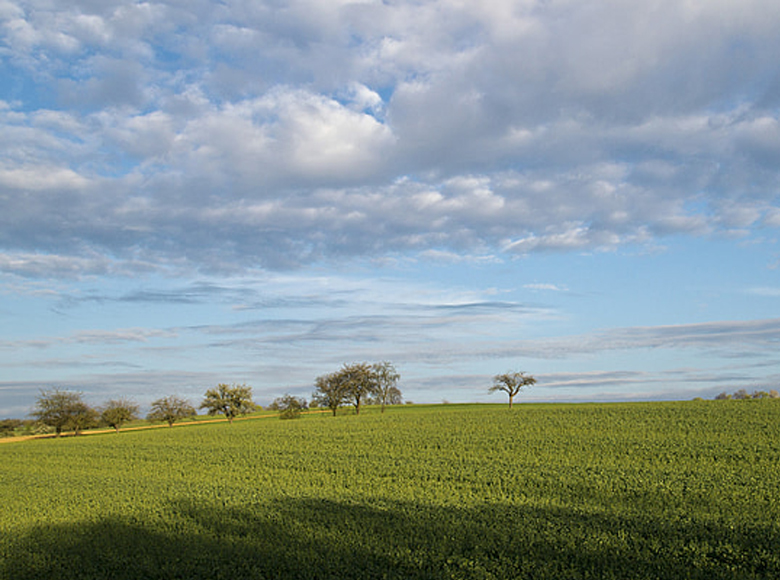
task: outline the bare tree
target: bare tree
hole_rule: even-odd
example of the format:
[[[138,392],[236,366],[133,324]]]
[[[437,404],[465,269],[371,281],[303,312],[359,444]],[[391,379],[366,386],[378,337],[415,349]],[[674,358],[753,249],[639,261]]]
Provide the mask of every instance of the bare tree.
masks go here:
[[[524,388],[532,385],[536,383],[536,379],[531,376],[527,375],[523,372],[509,372],[497,375],[493,377],[493,385],[490,387],[489,392],[503,391],[507,393],[509,397],[509,408],[512,409],[513,403],[513,398]]]
[[[386,404],[400,404],[401,400],[401,393],[396,385],[400,377],[393,365],[389,362],[385,361],[371,365],[371,371],[374,377],[374,385],[375,397],[381,406],[381,412],[384,413]]]

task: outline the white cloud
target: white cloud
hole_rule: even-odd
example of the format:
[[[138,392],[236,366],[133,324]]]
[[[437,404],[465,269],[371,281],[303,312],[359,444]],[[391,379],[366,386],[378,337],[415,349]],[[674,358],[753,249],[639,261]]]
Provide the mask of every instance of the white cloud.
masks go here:
[[[359,111],[369,111],[375,115],[381,113],[384,103],[380,95],[365,85],[357,82],[350,83],[348,91],[348,96],[350,103],[350,108]]]
[[[780,288],[774,287],[768,287],[764,286],[762,287],[756,287],[747,289],[746,292],[751,295],[763,297],[775,298],[780,297]]]
[[[569,291],[567,287],[556,284],[546,283],[534,283],[523,285],[523,288],[542,291],[564,292]]]
[[[142,328],[128,328],[126,329],[104,330],[82,330],[68,336],[52,337],[44,337],[32,340],[20,341],[0,341],[0,348],[16,349],[20,355],[24,349],[30,348],[34,349],[49,348],[56,345],[71,344],[86,345],[97,345],[101,346],[128,343],[146,343],[153,339],[164,338],[177,338],[176,331]]]
[[[283,267],[347,255],[393,260],[398,252],[419,252],[421,256],[612,250],[670,235],[748,235],[759,226],[776,227],[779,87],[774,79],[780,17],[772,3],[681,5],[670,2],[662,6],[520,2],[481,3],[442,1],[427,3],[234,3],[227,5],[157,3],[2,3],[4,52],[28,80],[54,94],[45,107],[20,88],[0,111],[0,195],[17,244],[6,238],[5,249],[39,253],[96,252],[118,259],[143,253],[145,260],[165,262],[183,255],[197,267],[239,269],[249,264]]]
[[[0,169],[0,188],[33,191],[48,190],[56,188],[61,189],[80,190],[87,186],[89,181],[72,170],[65,168],[45,168],[37,167],[19,167],[12,169]]]
[[[291,94],[283,93],[272,97],[272,107],[279,112],[279,122],[273,131],[276,143],[289,158],[291,172],[316,179],[330,180],[342,176],[348,180],[355,177],[368,177],[378,170],[394,141],[391,130],[369,115],[349,111],[335,101],[305,94]]]
[[[137,259],[113,260],[101,254],[84,252],[85,256],[75,256],[68,254],[12,252],[0,252],[0,273],[10,274],[27,278],[70,279],[107,275],[131,276],[148,273],[162,268],[158,265]]]

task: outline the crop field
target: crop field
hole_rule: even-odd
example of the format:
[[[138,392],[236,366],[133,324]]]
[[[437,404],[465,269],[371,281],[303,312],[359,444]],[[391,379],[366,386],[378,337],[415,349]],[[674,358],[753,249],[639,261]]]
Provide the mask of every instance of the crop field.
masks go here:
[[[704,579],[780,578],[780,401],[764,400],[582,405],[519,405],[512,411],[497,405],[404,406],[332,417],[324,413],[290,421],[262,419],[10,443],[0,446],[0,577],[4,579],[348,579],[352,578],[459,579],[699,578]]]

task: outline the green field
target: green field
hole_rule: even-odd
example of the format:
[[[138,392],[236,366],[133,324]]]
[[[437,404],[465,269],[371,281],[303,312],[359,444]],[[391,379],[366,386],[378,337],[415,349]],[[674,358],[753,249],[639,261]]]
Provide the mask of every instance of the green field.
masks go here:
[[[56,439],[22,441],[0,445],[0,578],[7,579],[334,578],[463,579],[658,578],[780,578],[780,401],[761,400],[589,405],[519,405],[512,411],[497,405],[407,406],[340,416],[310,415],[296,421],[262,419]]]

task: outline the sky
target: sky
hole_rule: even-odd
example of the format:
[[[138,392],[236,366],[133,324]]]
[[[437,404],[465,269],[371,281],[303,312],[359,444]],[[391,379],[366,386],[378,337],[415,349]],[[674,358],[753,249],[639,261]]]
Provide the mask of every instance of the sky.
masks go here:
[[[155,398],[175,394],[197,403],[217,383],[248,383],[260,405],[286,393],[309,397],[316,377],[352,362],[392,361],[405,399],[418,403],[503,402],[506,396],[488,393],[494,374],[524,370],[538,380],[518,401],[684,400],[738,390],[773,389],[780,383],[780,34],[780,4],[775,0],[656,0],[651,2],[543,0],[222,0],[0,0],[0,417],[26,417],[43,390],[79,390],[92,405],[125,396],[146,408]]]

